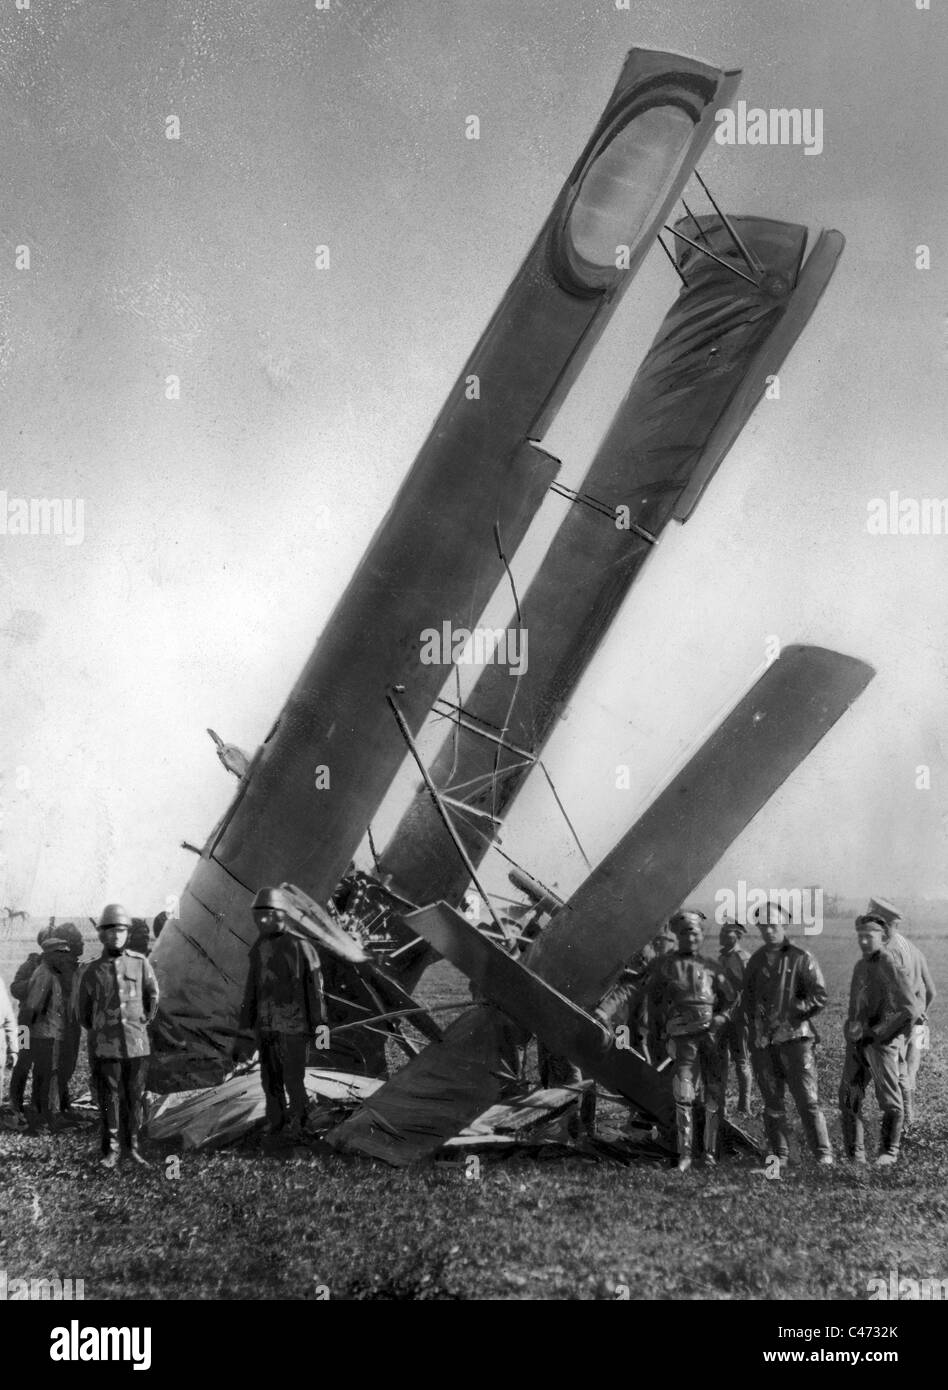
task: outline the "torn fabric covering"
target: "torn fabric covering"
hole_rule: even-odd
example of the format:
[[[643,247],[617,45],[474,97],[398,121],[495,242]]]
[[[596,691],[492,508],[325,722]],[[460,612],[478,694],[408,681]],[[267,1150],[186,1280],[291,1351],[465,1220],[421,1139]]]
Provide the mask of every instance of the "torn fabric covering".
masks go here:
[[[759,286],[740,276],[747,266],[719,217],[680,220],[675,226],[723,261],[723,265],[684,242],[677,243],[677,261],[687,282],[665,319],[577,490],[580,500],[566,505],[566,514],[519,606],[530,641],[529,667],[514,680],[502,664],[486,664],[463,707],[471,722],[451,730],[428,769],[436,788],[458,787],[470,813],[458,809],[452,821],[476,867],[492,842],[489,815],[505,816],[533,766],[514,750],[537,756],[653,548],[653,541],[673,518],[687,518],[804,326],[836,265],[843,244],[839,233],[822,233],[802,275],[800,270],[807,239],[806,227],[764,218],[738,217],[728,220],[762,268]],[[420,905],[441,899],[457,906],[468,884],[467,872],[452,850],[429,797],[423,791],[416,796],[380,856],[398,891]],[[509,748],[503,750],[474,730],[480,726],[496,734],[503,728]]]

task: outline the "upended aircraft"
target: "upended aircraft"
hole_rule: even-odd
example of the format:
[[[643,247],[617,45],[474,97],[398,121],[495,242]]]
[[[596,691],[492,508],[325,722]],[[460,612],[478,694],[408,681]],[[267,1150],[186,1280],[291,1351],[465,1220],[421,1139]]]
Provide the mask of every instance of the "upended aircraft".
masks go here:
[[[651,938],[872,679],[873,669],[851,656],[811,646],[791,646],[759,677],[632,825],[616,825],[616,845],[566,903],[521,874],[534,903],[530,930],[498,909],[477,874],[528,778],[549,776],[541,757],[548,736],[667,525],[686,522],[828,286],[844,244],[839,231],[823,230],[807,256],[807,228],[753,214],[727,215],[695,168],[721,113],[733,100],[741,74],[668,52],[632,49],[602,114],[518,272],[468,360],[271,730],[254,756],[221,758],[240,780],[234,799],[208,839],[152,957],[162,990],[153,1084],[165,1092],[216,1085],[228,1074],[254,927],[249,905],[260,886],[292,885],[301,929],[319,941],[326,966],[332,1045],[312,1060],[328,1073],[384,1078],[386,1041],[393,1038],[411,1058],[325,1137],[337,1149],[406,1164],[430,1154],[503,1096],[510,1044],[534,1034],[656,1123],[667,1122],[672,1104],[667,1078],[634,1050],[606,1049],[590,1013],[630,956]],[[656,239],[678,277],[676,296],[577,489],[564,487],[543,438]],[[529,664],[486,664],[463,703],[445,665],[422,659],[425,634],[469,628],[503,583],[511,585],[511,631],[529,635]],[[479,1000],[443,1030],[411,997],[422,970],[440,954],[467,975]],[[382,850],[370,839],[374,871],[355,870],[354,859],[406,755],[422,775],[415,797]],[[512,581],[517,549],[549,492],[563,503],[563,520],[522,597]],[[451,728],[428,765],[416,740],[433,715]],[[482,897],[489,920],[478,926],[458,910],[470,889]],[[684,198],[691,180],[711,211],[696,213]],[[402,1027],[408,1018],[428,1042],[420,1051]]]

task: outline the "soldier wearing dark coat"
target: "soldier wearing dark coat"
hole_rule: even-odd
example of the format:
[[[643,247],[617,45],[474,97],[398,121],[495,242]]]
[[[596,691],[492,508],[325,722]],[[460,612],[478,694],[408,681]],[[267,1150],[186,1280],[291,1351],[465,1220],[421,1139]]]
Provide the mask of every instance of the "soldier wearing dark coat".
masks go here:
[[[847,1045],[839,1096],[844,1142],[848,1158],[857,1163],[866,1163],[862,1111],[866,1089],[871,1076],[881,1116],[880,1144],[876,1167],[892,1166],[899,1157],[904,1121],[904,1094],[902,1082],[906,1044],[921,1011],[910,977],[885,948],[885,922],[879,917],[868,914],[855,919],[861,955],[853,970],[848,1016],[844,1029]]]
[[[33,1093],[38,1122],[56,1131],[61,1124],[62,1077],[72,1058],[76,1029],[72,999],[76,962],[68,941],[51,931],[42,942],[42,960],[31,976],[27,993],[20,1012],[21,1021],[28,1027],[33,1065]]]
[[[315,946],[286,928],[291,920],[291,905],[279,889],[261,889],[252,906],[259,937],[250,950],[249,970],[240,1019],[241,1031],[251,1031],[256,1035],[260,1057],[260,1075],[265,1096],[268,1131],[273,1135],[285,1129],[289,1138],[297,1136],[305,1123],[306,1111],[305,1067],[308,1044],[315,1039],[317,1029],[326,1022],[320,961]]]
[[[26,1127],[27,1120],[24,1114],[26,1090],[33,1068],[33,1054],[29,1044],[29,1030],[25,1017],[25,1003],[33,974],[42,962],[42,951],[30,953],[17,969],[10,988],[11,997],[18,1003],[18,1024],[23,1031],[22,1035],[26,1041],[20,1049],[10,1082],[10,1105],[14,1121],[20,1129]],[[52,925],[39,929],[36,940],[40,948],[53,930]],[[34,1078],[32,1099],[35,1108],[38,1095]]]
[[[159,989],[155,974],[145,956],[126,949],[131,919],[123,907],[110,903],[103,911],[98,928],[104,949],[102,956],[85,967],[77,988],[77,1011],[81,1024],[89,1030],[96,1087],[102,1125],[102,1166],[110,1170],[119,1164],[123,1139],[133,1160],[149,1167],[139,1148],[145,1085],[151,1048],[147,1028],[157,1012]]]
[[[789,1159],[789,1130],[786,1112],[786,1091],[788,1087],[799,1113],[808,1144],[821,1166],[833,1166],[834,1159],[825,1118],[819,1102],[815,1044],[818,1039],[811,1020],[824,1008],[828,997],[825,982],[817,960],[807,951],[791,943],[786,934],[787,914],[775,903],[762,908],[756,919],[764,943],[751,958],[744,977],[743,1007],[750,1030],[753,1067],[764,1105],[764,1129],[770,1153],[784,1163]]]

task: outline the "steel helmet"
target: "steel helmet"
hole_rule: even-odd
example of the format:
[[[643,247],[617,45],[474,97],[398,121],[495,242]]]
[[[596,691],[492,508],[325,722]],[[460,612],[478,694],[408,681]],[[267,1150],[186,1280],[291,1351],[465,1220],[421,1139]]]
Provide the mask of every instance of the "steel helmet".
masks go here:
[[[291,905],[286,896],[280,888],[264,888],[259,890],[252,904],[252,910],[257,911],[278,909],[287,912],[291,912]]]
[[[97,924],[99,930],[112,926],[123,926],[130,928],[132,924],[132,919],[124,907],[117,903],[110,903],[104,909]]]

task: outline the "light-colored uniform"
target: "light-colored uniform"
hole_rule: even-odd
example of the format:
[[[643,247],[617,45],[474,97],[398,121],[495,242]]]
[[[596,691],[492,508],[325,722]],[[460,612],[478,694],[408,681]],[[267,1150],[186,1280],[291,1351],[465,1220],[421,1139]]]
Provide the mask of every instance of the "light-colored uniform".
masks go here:
[[[908,978],[920,1013],[910,1030],[903,1051],[900,1079],[904,1112],[904,1123],[906,1128],[914,1122],[914,1096],[922,1053],[929,1048],[929,1032],[927,1015],[937,993],[924,955],[917,945],[893,928],[883,947],[884,951]]]

